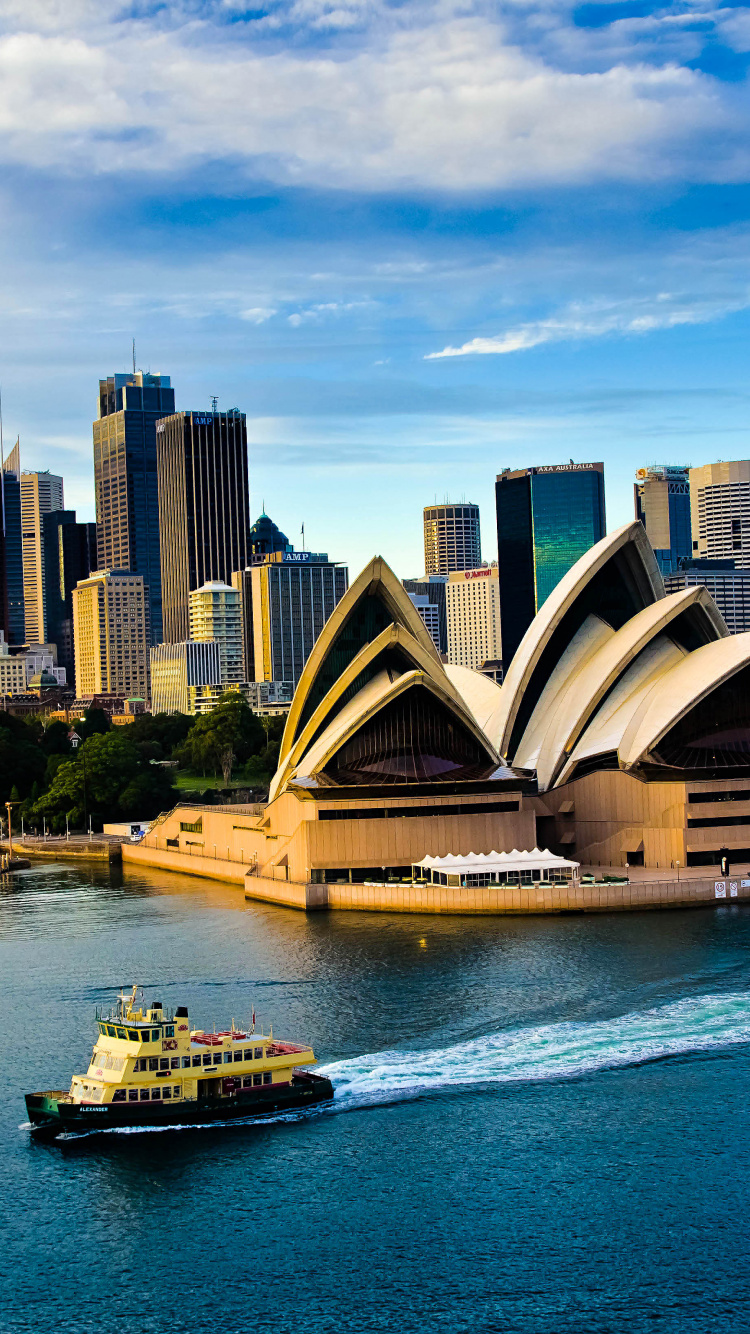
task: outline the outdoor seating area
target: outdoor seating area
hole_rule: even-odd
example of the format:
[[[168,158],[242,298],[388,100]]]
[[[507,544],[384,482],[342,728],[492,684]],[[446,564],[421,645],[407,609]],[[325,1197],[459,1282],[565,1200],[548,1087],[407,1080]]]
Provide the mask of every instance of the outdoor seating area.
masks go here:
[[[535,848],[530,851],[492,852],[487,854],[447,855],[443,857],[426,857],[412,867],[413,881],[451,887],[485,887],[491,885],[529,886],[557,883],[578,883],[580,876],[580,863],[566,859],[549,851]]]

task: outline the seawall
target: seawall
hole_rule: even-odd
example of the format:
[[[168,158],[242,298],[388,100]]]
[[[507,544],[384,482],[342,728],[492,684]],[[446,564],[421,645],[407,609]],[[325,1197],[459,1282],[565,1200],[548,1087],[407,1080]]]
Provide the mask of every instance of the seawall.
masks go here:
[[[546,888],[494,886],[466,890],[432,885],[384,884],[367,885],[303,883],[248,874],[248,863],[158,850],[137,845],[122,844],[122,860],[129,865],[151,866],[241,885],[247,898],[310,911],[329,909],[412,913],[485,915],[574,913],[708,906],[715,903],[750,901],[750,872],[746,870],[724,878],[712,877],[650,880],[634,880],[627,884],[553,885]]]

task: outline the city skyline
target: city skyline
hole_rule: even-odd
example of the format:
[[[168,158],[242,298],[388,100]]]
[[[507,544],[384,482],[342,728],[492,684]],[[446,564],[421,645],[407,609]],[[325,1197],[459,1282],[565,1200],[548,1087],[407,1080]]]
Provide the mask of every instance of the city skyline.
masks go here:
[[[95,11],[86,0],[77,6],[6,6],[0,33],[14,57],[14,90],[3,147],[3,403],[9,441],[19,432],[27,467],[61,472],[82,522],[94,518],[88,444],[95,379],[131,365],[134,337],[138,365],[171,375],[180,407],[239,406],[247,413],[254,515],[262,497],[296,541],[303,521],[313,549],[330,547],[329,528],[338,522],[336,552],[355,569],[369,559],[372,543],[361,522],[360,496],[381,515],[379,547],[402,577],[422,573],[411,515],[456,485],[491,514],[492,477],[504,468],[600,457],[608,470],[610,530],[630,517],[631,461],[695,464],[750,454],[744,345],[750,317],[747,248],[750,200],[744,181],[745,114],[737,97],[746,64],[740,22],[726,9],[624,17],[619,11],[472,4],[464,9],[275,4],[265,13],[209,2]],[[225,83],[253,94],[225,108]]]

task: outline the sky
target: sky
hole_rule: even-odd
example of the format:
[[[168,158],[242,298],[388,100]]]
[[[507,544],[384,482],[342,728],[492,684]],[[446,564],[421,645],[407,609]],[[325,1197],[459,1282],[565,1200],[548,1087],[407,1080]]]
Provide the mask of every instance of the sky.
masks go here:
[[[493,480],[501,468],[604,459],[609,529],[633,517],[633,471],[650,463],[699,463],[750,456],[748,373],[750,322],[750,9],[701,1],[661,6],[642,0],[573,4],[563,0],[411,0],[278,0],[251,8],[237,1],[0,0],[0,372],[6,452],[20,434],[23,466],[63,473],[67,505],[94,518],[92,436],[99,377],[130,368],[134,337],[138,367],[171,375],[179,408],[238,407],[247,414],[252,515],[265,508],[298,547],[303,522],[307,547],[349,563],[352,577],[374,553],[382,554],[402,578],[423,572],[422,507],[437,498],[472,500],[481,506],[483,558],[496,557]]]

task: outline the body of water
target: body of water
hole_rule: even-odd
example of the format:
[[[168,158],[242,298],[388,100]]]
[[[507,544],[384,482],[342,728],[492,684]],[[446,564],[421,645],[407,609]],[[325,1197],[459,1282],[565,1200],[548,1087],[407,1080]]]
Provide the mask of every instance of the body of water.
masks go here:
[[[342,913],[301,914],[242,901],[237,890],[186,877],[48,866],[0,881],[0,968],[3,1188],[0,1198],[0,1325],[14,1334],[45,1328],[68,1334],[107,1330],[170,1334],[245,1331],[524,1331],[534,1334],[656,1330],[687,1334],[749,1327],[747,1140],[750,1129],[750,906],[674,912],[493,919]],[[166,1005],[186,1004],[197,1027],[248,1022],[251,1011],[279,1037],[310,1040],[337,1090],[333,1107],[255,1125],[83,1136],[52,1145],[33,1142],[25,1126],[24,1091],[67,1086],[72,1073],[84,1071],[94,1037],[93,1009],[136,981]]]

